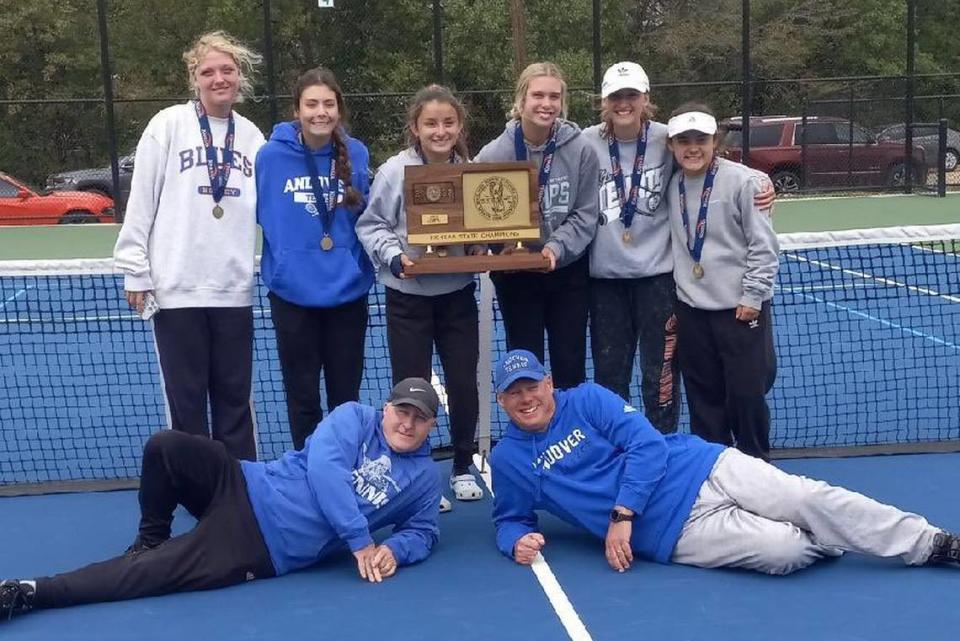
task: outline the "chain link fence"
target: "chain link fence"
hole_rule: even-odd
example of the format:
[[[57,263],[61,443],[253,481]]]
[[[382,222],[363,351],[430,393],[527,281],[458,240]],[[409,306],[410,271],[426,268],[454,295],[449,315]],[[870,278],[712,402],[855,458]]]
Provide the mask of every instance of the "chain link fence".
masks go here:
[[[639,60],[653,80],[651,96],[663,121],[682,101],[706,101],[733,129],[727,140],[734,158],[749,135],[748,163],[787,179],[777,186],[799,192],[960,188],[960,133],[960,76],[943,50],[945,23],[960,27],[960,11],[948,3],[915,4],[915,0],[860,0],[849,3],[764,0],[645,1],[571,0],[561,5],[549,0],[394,0],[336,0],[334,8],[319,8],[314,0],[209,1],[185,4],[161,0],[60,0],[38,0],[6,8],[0,19],[7,35],[0,47],[0,224],[119,221],[132,173],[131,155],[147,122],[160,109],[190,97],[181,54],[201,32],[223,28],[265,55],[255,83],[257,97],[237,107],[268,135],[275,121],[291,117],[290,88],[300,72],[320,64],[333,69],[347,94],[350,131],[368,145],[376,165],[403,146],[406,105],[415,90],[433,81],[451,85],[469,109],[469,147],[473,153],[501,131],[512,97],[513,79],[526,62],[549,59],[564,68],[571,88],[570,118],[584,126],[597,122],[597,90],[604,67],[619,60]],[[790,124],[775,140],[765,128],[773,116],[784,116]],[[739,116],[746,110],[754,117],[745,124]]]

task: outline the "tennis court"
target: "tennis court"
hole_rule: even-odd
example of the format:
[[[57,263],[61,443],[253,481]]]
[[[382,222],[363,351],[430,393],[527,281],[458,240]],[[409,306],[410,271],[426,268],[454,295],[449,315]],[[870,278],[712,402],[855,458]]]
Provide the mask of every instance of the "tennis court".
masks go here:
[[[960,573],[940,568],[906,569],[896,562],[849,556],[785,578],[642,563],[623,576],[608,569],[599,543],[551,518],[543,518],[547,562],[588,636],[566,630],[533,573],[502,558],[494,547],[489,498],[479,504],[460,504],[441,520],[441,543],[430,560],[377,587],[361,583],[346,555],[307,572],[221,591],[44,612],[12,622],[4,631],[9,639],[74,638],[274,638],[316,635],[332,639],[391,638],[536,639],[594,638],[836,639],[954,638],[959,615],[952,603]],[[899,210],[902,223],[937,223],[931,227],[828,234],[796,233],[804,219],[832,208],[833,228],[870,227],[869,220],[844,220],[841,201],[784,203],[776,221],[782,235],[781,272],[774,307],[780,373],[771,398],[774,446],[784,454],[809,454],[836,447],[953,450],[960,441],[960,233],[954,198],[915,198],[850,200],[847,209]],[[11,494],[32,484],[121,480],[137,476],[141,443],[166,422],[150,328],[127,309],[108,261],[75,262],[62,258],[108,256],[110,242],[69,241],[48,269],[7,261],[0,266],[0,491]],[[137,511],[134,492],[109,492],[1,498],[0,567],[4,576],[28,576],[62,570],[120,552],[134,535]],[[832,481],[921,513],[945,528],[960,529],[960,511],[953,496],[960,477],[958,453],[780,461],[784,469]],[[261,456],[272,459],[287,446],[284,403],[267,305],[256,304],[255,396]],[[379,404],[390,384],[381,298],[372,297],[363,400]],[[491,359],[504,349],[495,310],[490,307]],[[22,239],[0,249],[0,257],[19,257]],[[489,431],[495,439],[502,425],[492,404]],[[450,442],[442,426],[430,439],[438,449]]]

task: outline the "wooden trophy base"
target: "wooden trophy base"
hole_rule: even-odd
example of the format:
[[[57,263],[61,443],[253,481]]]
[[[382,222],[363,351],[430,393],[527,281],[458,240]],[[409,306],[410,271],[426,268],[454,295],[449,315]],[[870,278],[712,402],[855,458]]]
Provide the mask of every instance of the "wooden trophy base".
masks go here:
[[[453,273],[478,273],[496,271],[547,270],[550,264],[548,259],[539,253],[518,252],[510,254],[499,254],[476,256],[439,257],[435,254],[428,254],[417,259],[413,265],[404,268],[404,274],[417,275]]]

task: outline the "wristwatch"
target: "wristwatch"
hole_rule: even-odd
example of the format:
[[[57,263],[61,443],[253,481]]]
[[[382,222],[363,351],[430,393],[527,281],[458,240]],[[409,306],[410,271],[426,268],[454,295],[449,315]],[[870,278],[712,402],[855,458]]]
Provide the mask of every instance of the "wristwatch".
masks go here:
[[[616,509],[612,509],[610,513],[610,522],[617,522],[634,521],[636,514],[634,513],[629,515]]]

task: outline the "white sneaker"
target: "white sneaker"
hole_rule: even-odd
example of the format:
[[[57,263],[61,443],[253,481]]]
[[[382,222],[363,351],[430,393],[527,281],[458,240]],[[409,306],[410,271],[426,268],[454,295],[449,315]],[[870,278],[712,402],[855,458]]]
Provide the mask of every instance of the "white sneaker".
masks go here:
[[[452,504],[450,500],[445,497],[446,496],[441,495],[439,511],[442,513],[450,512],[452,509]]]
[[[483,496],[483,491],[478,484],[474,475],[468,473],[450,477],[450,487],[454,492],[457,500],[464,501],[472,501],[481,499]]]

